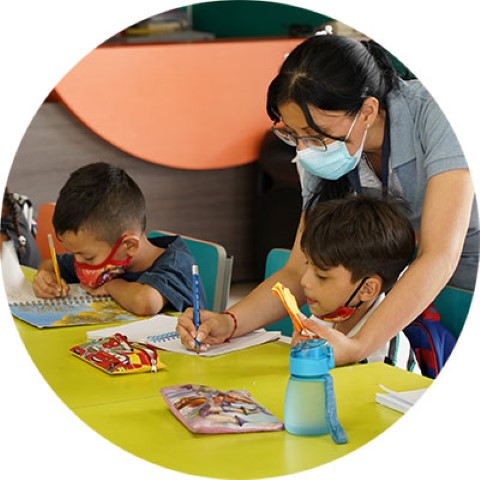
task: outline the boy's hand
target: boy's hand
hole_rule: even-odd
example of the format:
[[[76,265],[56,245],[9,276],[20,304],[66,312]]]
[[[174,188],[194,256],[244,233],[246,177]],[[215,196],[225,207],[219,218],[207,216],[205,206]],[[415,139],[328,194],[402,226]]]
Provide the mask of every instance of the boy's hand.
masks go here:
[[[320,338],[325,339],[333,348],[334,357],[336,366],[349,364],[358,361],[356,358],[363,358],[361,353],[359,353],[359,341],[354,337],[351,338],[334,328],[325,325],[319,324],[317,320],[313,319],[307,319],[303,322],[304,327]]]
[[[291,345],[291,347],[293,347],[299,343],[305,341],[310,340],[313,338],[318,338],[318,336],[312,333],[312,335],[307,335],[305,334],[306,332],[302,330],[302,332],[298,332],[298,331],[294,329],[292,336]]]
[[[61,285],[58,286],[54,273],[48,270],[40,269],[34,276],[32,284],[32,289],[37,297],[47,299],[53,299],[67,296],[69,287],[66,282],[61,278]]]

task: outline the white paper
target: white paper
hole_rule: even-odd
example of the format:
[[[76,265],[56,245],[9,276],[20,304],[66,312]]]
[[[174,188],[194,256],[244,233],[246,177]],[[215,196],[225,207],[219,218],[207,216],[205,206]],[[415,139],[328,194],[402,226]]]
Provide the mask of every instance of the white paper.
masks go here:
[[[34,294],[29,281],[25,278],[20,265],[13,241],[10,240],[2,243],[1,262],[3,279],[7,297],[9,304],[13,301],[30,301],[36,298]]]
[[[406,413],[419,399],[424,393],[427,389],[427,388],[408,391],[396,392],[387,388],[382,385],[379,386],[388,393],[377,393],[375,398],[376,402],[380,404],[396,410],[402,413]]]
[[[63,302],[66,298],[47,300],[39,298],[34,294],[31,283],[24,275],[23,269],[29,269],[29,267],[21,266],[18,259],[12,240],[2,243],[1,265],[4,284],[9,305],[20,305],[30,303],[40,304],[43,302]],[[69,284],[69,288],[68,299],[80,301],[97,300],[107,297],[93,297],[78,284]]]
[[[172,338],[167,341],[154,341],[151,337],[174,332],[177,324],[177,318],[169,315],[160,314],[146,320],[142,320],[116,327],[111,327],[94,330],[87,332],[87,338],[92,339],[113,335],[116,333],[120,333],[124,335],[131,341],[145,343],[159,349],[190,355],[209,356],[214,356],[232,352],[279,339],[282,332],[274,331],[267,331],[263,329],[248,333],[242,336],[233,338],[227,343],[216,345],[211,345],[209,349],[203,352],[197,353],[195,351],[189,350],[182,344],[179,338]]]

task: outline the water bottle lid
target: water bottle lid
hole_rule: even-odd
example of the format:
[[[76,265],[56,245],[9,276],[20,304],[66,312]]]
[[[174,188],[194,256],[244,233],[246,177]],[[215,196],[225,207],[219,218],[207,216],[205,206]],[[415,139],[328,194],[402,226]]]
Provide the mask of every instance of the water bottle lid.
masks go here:
[[[333,348],[323,339],[312,339],[300,343],[291,349],[290,356],[290,373],[299,376],[313,377],[327,374],[334,365]]]

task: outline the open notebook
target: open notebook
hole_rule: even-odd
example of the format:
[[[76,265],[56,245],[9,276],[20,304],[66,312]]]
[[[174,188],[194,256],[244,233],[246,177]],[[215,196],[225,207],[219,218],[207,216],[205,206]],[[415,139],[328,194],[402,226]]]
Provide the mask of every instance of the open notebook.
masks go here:
[[[3,242],[2,247],[2,271],[7,298],[12,315],[38,328],[83,325],[106,325],[123,322],[128,322],[145,318],[133,314],[125,310],[110,297],[94,297],[90,295],[77,284],[71,284],[68,297],[51,300],[41,299],[35,296],[31,284],[25,276],[18,262],[18,258],[12,246],[7,245],[11,242]]]
[[[190,350],[183,346],[179,337],[175,330],[177,323],[177,318],[170,315],[160,314],[148,319],[135,322],[117,327],[112,327],[94,330],[87,332],[87,338],[92,339],[111,336],[117,333],[123,334],[131,341],[147,344],[163,350],[190,355],[209,356],[215,356],[240,350],[276,340],[280,338],[281,332],[274,331],[258,330],[239,337],[233,338],[227,343],[216,345],[212,345],[207,351],[198,353]]]

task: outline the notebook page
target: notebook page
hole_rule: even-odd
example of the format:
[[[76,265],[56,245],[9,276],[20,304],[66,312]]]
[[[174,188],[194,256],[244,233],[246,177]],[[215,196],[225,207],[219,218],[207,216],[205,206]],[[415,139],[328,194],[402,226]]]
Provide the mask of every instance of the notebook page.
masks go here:
[[[20,266],[13,242],[11,240],[2,243],[2,251],[1,258],[2,272],[7,298],[9,303],[16,302],[20,302],[36,300],[30,282],[26,279]]]
[[[208,357],[220,355],[244,349],[279,339],[282,332],[274,331],[258,330],[239,337],[232,338],[229,342],[216,345],[211,345],[209,349],[198,353],[188,349],[182,344],[178,334],[170,336],[166,338],[160,338],[152,336],[146,338],[145,343],[167,351],[191,355],[203,356]]]
[[[190,350],[183,346],[179,337],[175,330],[177,323],[177,317],[167,315],[163,314],[159,314],[149,319],[137,321],[129,324],[116,327],[103,328],[87,332],[87,338],[91,339],[114,335],[116,333],[120,333],[127,336],[128,340],[147,344],[163,350],[190,355],[210,356],[214,356],[232,352],[279,339],[282,333],[275,331],[258,330],[239,337],[233,338],[227,343],[217,345],[213,345],[206,351],[198,354],[194,351]]]
[[[7,241],[2,244],[1,264],[2,268],[2,272],[8,303],[15,306],[28,304],[32,304],[72,301],[82,301],[95,300],[99,301],[109,297],[94,297],[89,294],[78,284],[69,284],[69,292],[67,297],[57,299],[47,300],[39,298],[34,294],[31,282],[25,276],[16,254],[14,245],[12,241]]]
[[[405,413],[416,403],[425,392],[427,388],[408,391],[383,393],[377,393],[375,397],[376,402],[380,404],[396,410],[400,412]]]
[[[177,322],[177,318],[173,316],[162,314],[158,314],[148,319],[136,321],[125,325],[114,327],[103,328],[87,332],[87,339],[93,339],[110,336],[119,333],[125,335],[131,341],[144,343],[144,340],[150,335],[158,335],[167,333],[175,330]]]

